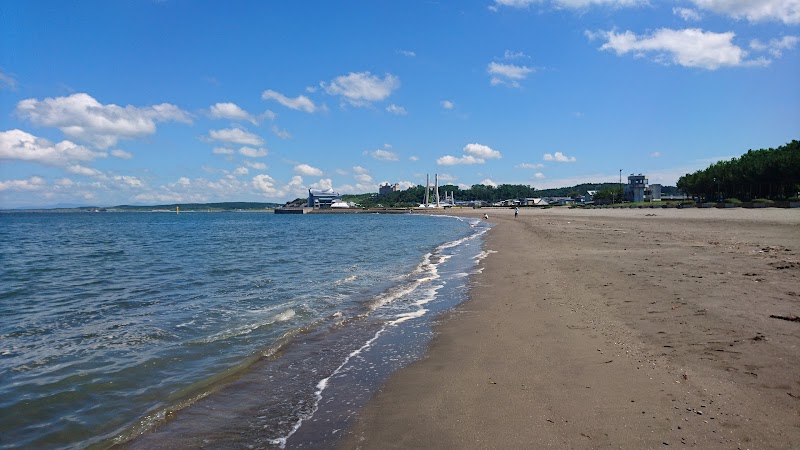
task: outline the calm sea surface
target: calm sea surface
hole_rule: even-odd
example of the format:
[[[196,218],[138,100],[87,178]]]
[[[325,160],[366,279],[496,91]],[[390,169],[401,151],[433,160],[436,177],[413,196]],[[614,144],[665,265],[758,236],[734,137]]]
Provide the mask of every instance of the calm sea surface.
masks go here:
[[[226,447],[328,444],[387,374],[420,356],[430,335],[430,324],[435,315],[465,299],[469,274],[477,270],[485,224],[458,218],[414,215],[344,214],[294,216],[252,213],[6,213],[0,219],[0,448],[102,447],[117,443],[146,448],[155,442],[170,446],[207,446]]]

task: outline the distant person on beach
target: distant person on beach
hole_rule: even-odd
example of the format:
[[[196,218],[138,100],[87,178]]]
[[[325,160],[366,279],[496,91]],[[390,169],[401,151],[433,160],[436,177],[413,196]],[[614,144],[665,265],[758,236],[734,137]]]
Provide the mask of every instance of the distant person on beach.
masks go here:
[[[484,219],[487,220],[488,220],[489,216],[488,218],[488,214],[484,214]]]
[[[515,220],[518,216],[519,212],[519,208],[517,207],[515,207],[514,214]]]

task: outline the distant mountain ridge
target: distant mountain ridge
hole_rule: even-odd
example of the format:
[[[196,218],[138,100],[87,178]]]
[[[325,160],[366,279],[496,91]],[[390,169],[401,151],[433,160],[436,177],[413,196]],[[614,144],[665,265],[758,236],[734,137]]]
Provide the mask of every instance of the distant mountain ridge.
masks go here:
[[[174,211],[177,207],[182,212],[205,211],[225,212],[226,211],[252,211],[270,209],[282,206],[282,204],[267,202],[269,203],[257,202],[216,202],[214,203],[180,203],[156,205],[122,205],[106,207],[92,206],[63,206],[28,208],[18,208],[8,209],[4,211],[46,211],[57,212],[104,211],[127,212],[145,212],[157,210],[167,210]]]

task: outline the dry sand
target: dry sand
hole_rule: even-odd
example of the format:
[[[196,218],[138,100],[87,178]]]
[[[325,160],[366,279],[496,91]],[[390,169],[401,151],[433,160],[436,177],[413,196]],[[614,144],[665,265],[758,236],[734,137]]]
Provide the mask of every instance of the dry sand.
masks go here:
[[[547,210],[522,209],[517,220],[510,209],[450,212],[481,217],[486,211],[496,225],[488,235],[485,248],[494,252],[483,261],[483,272],[474,277],[469,300],[441,320],[426,358],[396,373],[362,412],[343,443],[342,448],[681,448],[800,448],[800,323],[770,316],[795,317],[800,315],[800,210],[686,209],[585,210],[556,208]]]

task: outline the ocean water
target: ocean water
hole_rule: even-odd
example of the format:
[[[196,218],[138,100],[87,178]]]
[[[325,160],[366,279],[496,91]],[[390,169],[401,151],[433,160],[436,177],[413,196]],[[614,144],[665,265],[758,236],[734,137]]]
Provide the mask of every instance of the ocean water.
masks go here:
[[[423,354],[436,315],[466,299],[469,275],[478,269],[486,223],[444,216],[360,214],[280,215],[257,213],[0,213],[0,448],[103,448],[118,444],[134,447],[299,447],[332,444],[387,375]]]

